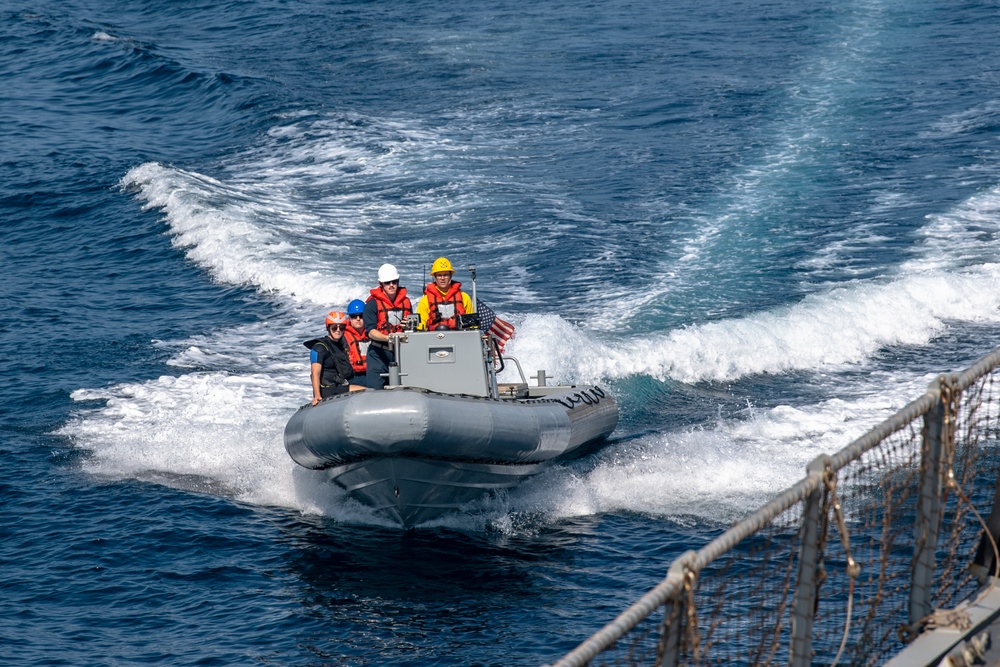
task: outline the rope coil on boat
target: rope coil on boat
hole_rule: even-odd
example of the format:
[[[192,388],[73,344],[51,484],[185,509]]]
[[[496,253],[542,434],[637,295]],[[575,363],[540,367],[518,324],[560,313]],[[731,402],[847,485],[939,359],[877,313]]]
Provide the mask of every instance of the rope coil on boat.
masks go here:
[[[607,395],[604,391],[595,386],[589,389],[583,389],[568,396],[564,397],[557,397],[546,399],[559,403],[568,409],[573,409],[581,405],[586,405],[591,406],[598,405]]]

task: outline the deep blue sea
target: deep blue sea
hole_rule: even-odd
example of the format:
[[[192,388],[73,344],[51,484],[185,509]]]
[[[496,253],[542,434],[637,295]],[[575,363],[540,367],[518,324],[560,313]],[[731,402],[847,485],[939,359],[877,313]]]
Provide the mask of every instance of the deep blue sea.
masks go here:
[[[1000,341],[1000,8],[995,2],[911,0],[710,0],[506,1],[166,0],[4,0],[0,6],[0,569],[0,661],[5,665],[525,665],[556,660],[659,581],[673,557],[706,541],[797,479],[816,454],[836,451],[921,393],[937,372],[961,369]],[[409,290],[419,292],[432,259],[478,266],[478,294],[519,330],[508,349],[528,372],[608,386],[620,402],[623,420],[607,448],[426,528],[395,530],[287,458],[280,435],[287,418],[310,397],[304,339],[321,334],[324,313],[366,293],[381,262],[396,263]]]

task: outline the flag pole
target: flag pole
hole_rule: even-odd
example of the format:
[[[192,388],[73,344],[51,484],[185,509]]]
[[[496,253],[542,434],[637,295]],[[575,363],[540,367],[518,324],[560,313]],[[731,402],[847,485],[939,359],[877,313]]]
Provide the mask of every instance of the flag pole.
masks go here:
[[[471,274],[472,280],[472,304],[474,313],[478,311],[478,305],[476,293],[476,268],[475,264],[470,264],[468,268]]]

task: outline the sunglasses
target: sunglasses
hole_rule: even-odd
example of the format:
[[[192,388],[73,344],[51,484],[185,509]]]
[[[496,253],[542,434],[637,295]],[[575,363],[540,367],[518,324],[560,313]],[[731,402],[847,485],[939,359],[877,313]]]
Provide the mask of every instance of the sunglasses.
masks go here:
[[[340,331],[342,332],[346,330],[346,325],[340,324],[336,324],[334,325],[330,325],[328,328],[332,331]]]
[[[357,313],[359,314],[353,314],[349,316],[352,318],[363,318],[363,314],[361,313]]]
[[[380,284],[385,285],[398,285],[399,283],[399,279],[395,279],[397,280],[392,280],[383,282]]]

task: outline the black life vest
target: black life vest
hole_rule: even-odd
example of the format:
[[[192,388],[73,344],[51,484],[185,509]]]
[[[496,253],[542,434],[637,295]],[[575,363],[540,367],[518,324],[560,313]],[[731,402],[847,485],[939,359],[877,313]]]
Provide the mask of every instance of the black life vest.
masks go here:
[[[328,337],[316,339],[310,347],[321,346],[328,352],[321,359],[322,368],[320,378],[321,387],[337,386],[346,384],[355,376],[346,346],[343,342],[339,344]]]

